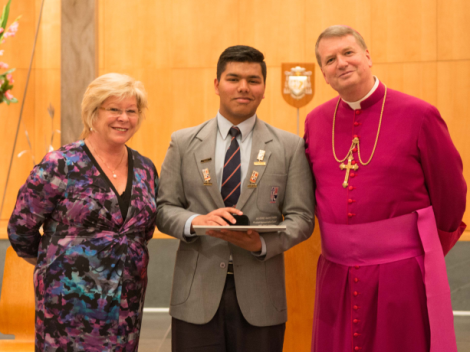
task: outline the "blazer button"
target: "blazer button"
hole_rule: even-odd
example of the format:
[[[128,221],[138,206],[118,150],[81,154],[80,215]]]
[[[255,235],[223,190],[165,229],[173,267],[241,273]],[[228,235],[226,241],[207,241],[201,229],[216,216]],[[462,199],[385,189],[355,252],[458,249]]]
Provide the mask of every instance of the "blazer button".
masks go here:
[[[225,268],[226,267],[226,263],[225,262],[221,262],[220,264],[220,268]]]

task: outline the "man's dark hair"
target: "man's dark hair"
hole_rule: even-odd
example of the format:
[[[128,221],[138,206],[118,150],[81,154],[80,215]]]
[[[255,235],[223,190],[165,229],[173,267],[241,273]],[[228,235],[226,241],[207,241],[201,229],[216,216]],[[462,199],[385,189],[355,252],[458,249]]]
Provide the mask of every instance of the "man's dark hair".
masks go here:
[[[238,62],[259,63],[261,67],[263,77],[265,83],[266,81],[267,69],[264,60],[264,55],[259,51],[253,47],[240,45],[229,47],[223,52],[219,58],[217,65],[217,80],[220,81],[221,74],[226,70],[227,63],[234,62]]]

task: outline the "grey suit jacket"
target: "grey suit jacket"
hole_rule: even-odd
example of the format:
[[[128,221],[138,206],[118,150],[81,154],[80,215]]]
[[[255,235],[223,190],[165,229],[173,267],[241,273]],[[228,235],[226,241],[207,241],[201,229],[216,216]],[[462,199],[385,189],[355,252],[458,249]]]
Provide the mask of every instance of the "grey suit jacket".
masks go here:
[[[260,258],[247,251],[222,240],[208,236],[187,239],[183,234],[185,222],[194,214],[206,214],[224,205],[215,177],[215,152],[217,128],[217,119],[212,119],[198,126],[174,132],[162,167],[158,197],[157,225],[160,231],[181,240],[176,258],[170,308],[170,314],[175,318],[195,324],[204,324],[212,319],[218,308],[226,279],[227,265],[231,253],[233,258],[237,299],[245,319],[251,324],[257,326],[268,326],[284,323],[287,319],[283,252],[311,236],[314,225],[314,198],[312,176],[304,150],[304,140],[295,135],[272,127],[257,118],[254,128],[250,163],[237,206],[248,217],[253,225],[284,224],[288,229],[284,232],[263,234],[267,249],[266,256]],[[259,150],[265,150],[266,166],[254,166]],[[205,167],[209,169],[213,186],[205,186],[202,171]],[[259,172],[256,188],[247,188],[253,170]],[[277,199],[271,199],[272,187],[278,187]]]

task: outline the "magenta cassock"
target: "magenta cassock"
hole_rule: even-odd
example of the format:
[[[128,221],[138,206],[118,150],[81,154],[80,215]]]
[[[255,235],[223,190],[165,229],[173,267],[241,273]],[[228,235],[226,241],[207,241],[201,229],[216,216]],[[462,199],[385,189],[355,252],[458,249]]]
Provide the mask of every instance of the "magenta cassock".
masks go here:
[[[336,262],[324,252],[319,261],[318,267],[312,351],[321,352],[365,351],[378,352],[426,352],[455,351],[455,339],[452,325],[433,310],[443,298],[428,297],[427,279],[446,282],[443,257],[457,241],[466,226],[461,221],[465,210],[466,186],[462,173],[462,161],[452,141],[444,121],[435,107],[414,97],[388,89],[385,103],[381,129],[374,156],[370,164],[361,166],[351,175],[348,187],[342,188],[345,173],[333,157],[332,142],[333,115],[338,98],[333,99],[318,107],[307,116],[305,127],[306,153],[313,171],[316,185],[317,216],[321,224],[323,249],[336,250],[342,261]],[[430,232],[431,225],[426,226],[426,234],[410,233],[416,247],[423,239],[434,238],[434,246],[429,257],[435,260],[436,251],[441,253],[435,268],[426,270],[425,250],[395,260],[376,263],[365,257],[360,257],[365,250],[379,257],[384,254],[381,250],[402,241],[399,233],[376,228],[371,234],[351,247],[341,239],[339,233],[331,235],[324,230],[325,224],[348,227],[360,225],[364,226],[405,216],[414,216],[417,222],[417,211],[431,207],[434,214],[434,230]],[[362,160],[366,162],[372,153],[376,137],[385,90],[381,82],[376,91],[361,103],[361,109],[354,110],[344,101],[339,102],[335,130],[335,149],[339,160],[345,156],[355,135],[360,139]],[[448,318],[453,312],[446,297],[442,308]],[[437,331],[433,330],[433,316],[437,318]],[[363,260],[358,263],[344,262],[354,258]],[[441,247],[437,251],[435,244],[440,239]],[[358,151],[354,151],[355,161],[359,160]]]

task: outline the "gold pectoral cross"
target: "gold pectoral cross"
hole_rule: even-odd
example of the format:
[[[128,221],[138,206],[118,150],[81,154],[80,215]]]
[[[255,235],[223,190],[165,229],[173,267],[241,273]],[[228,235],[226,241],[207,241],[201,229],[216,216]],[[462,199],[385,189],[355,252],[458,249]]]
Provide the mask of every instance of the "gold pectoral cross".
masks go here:
[[[350,172],[351,169],[356,170],[359,168],[357,164],[352,165],[352,160],[353,162],[354,158],[352,155],[352,153],[350,153],[350,154],[348,157],[348,161],[347,165],[343,163],[339,165],[341,170],[347,169],[346,170],[345,178],[343,183],[342,185],[345,189],[348,185],[349,176]]]

